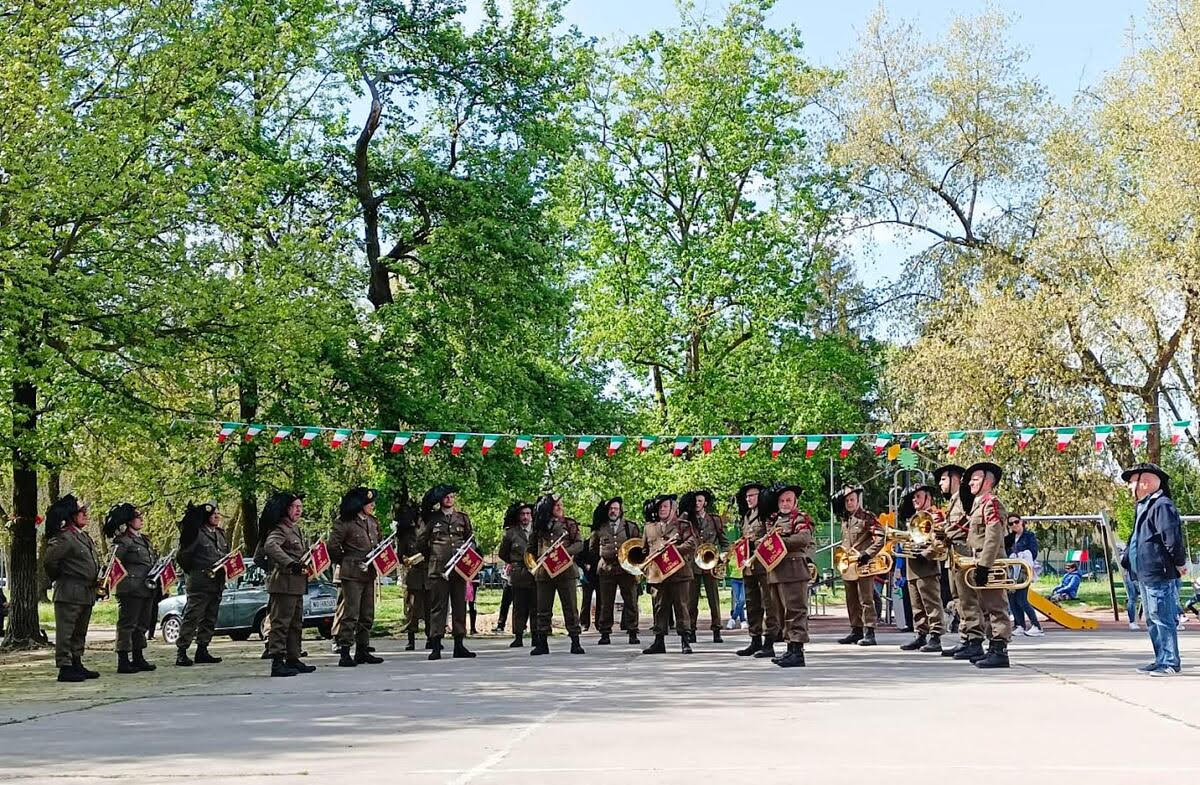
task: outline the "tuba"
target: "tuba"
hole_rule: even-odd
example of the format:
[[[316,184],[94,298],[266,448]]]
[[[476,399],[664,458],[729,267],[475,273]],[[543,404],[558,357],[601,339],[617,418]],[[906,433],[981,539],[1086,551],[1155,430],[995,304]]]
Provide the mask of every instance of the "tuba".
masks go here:
[[[840,574],[843,580],[851,581],[866,577],[886,574],[891,571],[894,561],[891,551],[894,546],[894,541],[887,541],[881,551],[877,554],[865,565],[859,566],[857,562],[860,553],[857,549],[838,546],[833,551],[833,564]]]
[[[617,556],[619,565],[628,573],[640,577],[642,573],[642,569],[648,556],[644,539],[640,537],[633,537],[625,540],[619,547]]]
[[[946,558],[947,550],[946,545],[938,535],[933,517],[928,511],[918,511],[908,522],[908,528],[904,530],[884,526],[885,536],[888,542],[902,542],[911,547],[911,555],[918,556],[939,562]]]
[[[722,555],[717,546],[711,543],[704,543],[698,547],[694,559],[695,566],[699,569],[706,572],[715,569],[722,560]]]

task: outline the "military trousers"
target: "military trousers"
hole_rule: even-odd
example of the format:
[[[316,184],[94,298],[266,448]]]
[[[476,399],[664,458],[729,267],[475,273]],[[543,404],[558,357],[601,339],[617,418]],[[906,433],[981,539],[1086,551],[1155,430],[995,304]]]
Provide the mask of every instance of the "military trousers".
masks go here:
[[[139,651],[146,648],[148,632],[154,624],[158,602],[156,597],[150,596],[145,597],[125,595],[118,595],[118,613],[116,625],[116,652],[130,652]]]
[[[406,632],[416,634],[419,630],[420,624],[424,624],[426,638],[432,637],[430,618],[430,606],[428,592],[426,588],[407,587],[405,598],[405,613],[406,623],[404,628]]]
[[[82,657],[85,648],[86,636],[94,605],[63,602],[54,602],[55,620],[55,662],[58,667],[70,667],[73,663],[73,658]]]
[[[576,636],[580,634],[581,628],[578,613],[576,586],[576,578],[572,570],[568,570],[556,579],[536,581],[536,623],[533,631],[546,635],[550,634],[552,627],[552,616],[554,600],[557,593],[561,606],[565,628],[570,635]]]
[[[795,581],[793,582],[769,584],[772,600],[781,610],[782,625],[780,641],[801,644],[809,642],[808,622],[809,581]]]
[[[877,617],[876,608],[874,602],[874,577],[864,577],[853,581],[843,580],[846,594],[846,603],[851,627],[872,629],[876,626]]]
[[[688,609],[693,580],[661,583],[654,586],[652,598],[653,616],[653,630],[655,634],[664,636],[668,633],[672,613],[674,614],[675,628],[678,632],[691,631],[691,622]]]
[[[333,625],[333,633],[340,648],[355,645],[365,647],[369,644],[370,634],[375,616],[375,581],[353,581],[342,579],[338,588],[337,608]]]
[[[941,635],[945,632],[944,613],[942,601],[940,575],[922,577],[910,576],[907,583],[910,588],[914,630],[919,634],[932,634]]]
[[[601,633],[611,634],[614,625],[615,599],[619,590],[623,602],[620,624],[620,631],[639,633],[638,577],[624,572],[620,575],[600,575],[599,580],[599,618],[596,629]]]
[[[429,590],[431,638],[438,639],[444,637],[448,614],[451,618],[451,627],[453,636],[465,636],[467,632],[466,621],[466,582],[458,572],[452,570],[448,579],[439,575],[430,577],[428,583]]]
[[[960,621],[960,635],[963,641],[981,641],[984,637],[983,619],[979,594],[976,590],[969,587],[966,583],[964,571],[955,569],[951,573],[954,590],[957,598]]]
[[[982,620],[985,626],[986,636],[989,640],[1010,642],[1012,635],[1012,620],[1009,614],[1009,607],[1007,589],[984,589],[977,592]]]
[[[581,586],[581,590],[582,598],[580,608],[580,617],[581,625],[585,628],[591,626],[592,622],[597,620],[599,608],[599,601],[597,597],[594,608],[593,607],[593,598],[596,594],[597,585],[594,579],[590,579]]]
[[[177,647],[187,649],[194,639],[199,647],[208,647],[216,628],[219,608],[224,588],[216,591],[188,591]]]
[[[750,635],[766,635],[774,641],[780,640],[781,630],[781,615],[767,581],[767,574],[749,574],[743,577],[746,596],[747,617]]]
[[[535,585],[520,586],[511,584],[512,610],[512,630],[515,636],[524,634],[527,628],[536,603],[536,589]]]
[[[711,572],[701,572],[693,577],[691,594],[689,600],[689,615],[691,623],[690,631],[695,632],[698,625],[699,600],[702,587],[706,596],[710,618],[710,629],[714,631],[722,630],[719,590],[720,583]]]
[[[300,658],[303,623],[303,595],[295,594],[270,593],[268,603],[268,612],[270,619],[270,627],[268,639],[267,652],[271,657],[284,656],[293,659]]]

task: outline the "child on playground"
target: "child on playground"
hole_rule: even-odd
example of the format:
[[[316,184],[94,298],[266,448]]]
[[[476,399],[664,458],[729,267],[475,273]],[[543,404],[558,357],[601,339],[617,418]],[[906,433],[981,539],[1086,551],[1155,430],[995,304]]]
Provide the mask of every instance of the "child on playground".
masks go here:
[[[1065,599],[1075,599],[1082,580],[1078,563],[1069,561],[1066,565],[1066,570],[1059,584],[1051,593],[1049,600],[1058,605]]]

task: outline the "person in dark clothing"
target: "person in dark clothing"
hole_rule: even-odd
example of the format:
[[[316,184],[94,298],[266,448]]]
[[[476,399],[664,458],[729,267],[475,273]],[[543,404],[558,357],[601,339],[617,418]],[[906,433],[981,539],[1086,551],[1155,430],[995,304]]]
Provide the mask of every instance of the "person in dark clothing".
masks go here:
[[[1010,515],[1007,521],[1009,533],[1005,538],[1005,549],[1010,558],[1026,560],[1032,568],[1036,565],[1038,553],[1038,542],[1034,533],[1026,528],[1020,516]],[[1028,587],[1010,591],[1009,602],[1015,625],[1015,631],[1034,637],[1041,636],[1043,632],[1035,610],[1028,600]]]

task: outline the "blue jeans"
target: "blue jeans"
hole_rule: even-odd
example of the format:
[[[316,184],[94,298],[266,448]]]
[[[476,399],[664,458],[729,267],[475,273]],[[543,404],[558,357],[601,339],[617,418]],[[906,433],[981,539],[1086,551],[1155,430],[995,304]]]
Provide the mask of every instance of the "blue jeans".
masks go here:
[[[1155,655],[1155,663],[1161,667],[1171,667],[1179,670],[1181,666],[1177,632],[1179,605],[1177,582],[1173,580],[1154,582],[1141,582],[1140,588],[1150,636]]]
[[[1127,579],[1123,575],[1123,581],[1125,585],[1127,596],[1126,608],[1127,612],[1127,618],[1130,623],[1135,623],[1138,617],[1137,608],[1137,604],[1140,594],[1139,584],[1135,581]]]
[[[1040,629],[1040,624],[1037,618],[1035,610],[1028,600],[1028,587],[1009,592],[1009,604],[1016,625],[1024,628],[1026,617],[1032,626]]]
[[[731,596],[733,607],[730,613],[730,618],[740,623],[746,621],[745,608],[745,589],[743,579],[731,579]]]

